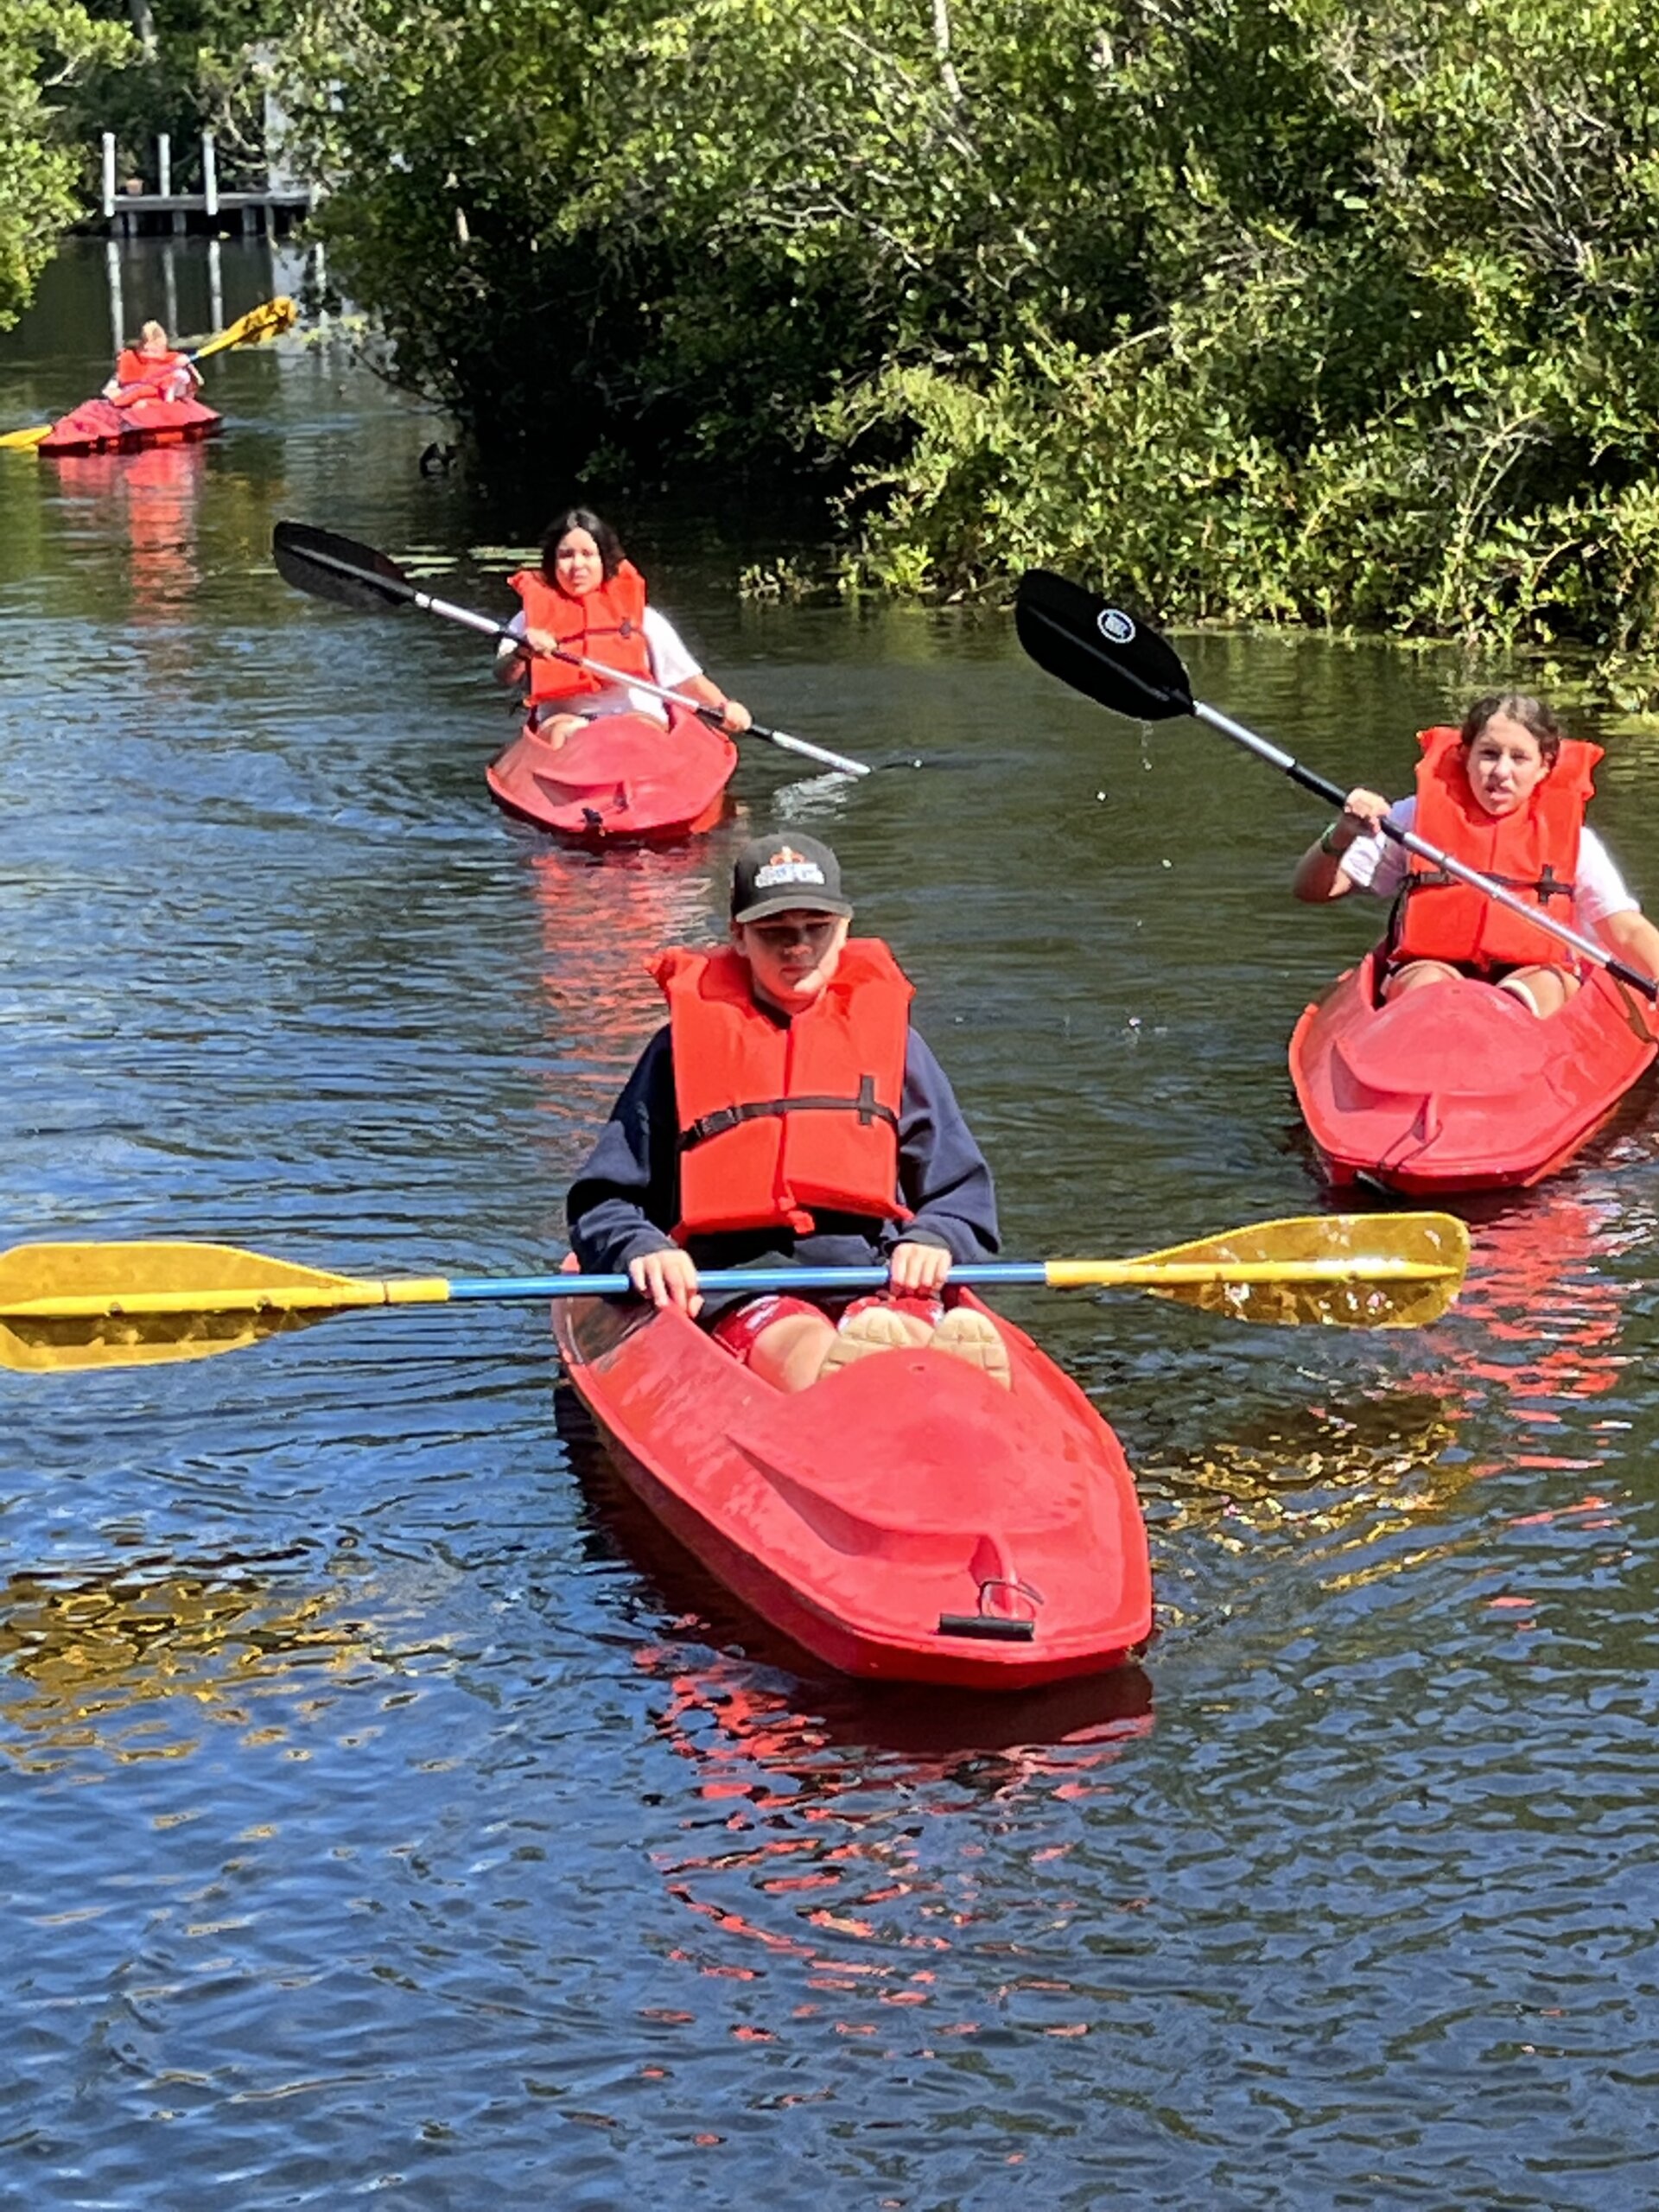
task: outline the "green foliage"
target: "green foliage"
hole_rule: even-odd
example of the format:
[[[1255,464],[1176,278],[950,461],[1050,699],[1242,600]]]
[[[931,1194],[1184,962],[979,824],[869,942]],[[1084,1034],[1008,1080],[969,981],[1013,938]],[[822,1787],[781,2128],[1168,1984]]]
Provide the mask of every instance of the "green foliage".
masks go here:
[[[397,373],[446,401],[492,455],[568,477],[598,448],[640,470],[702,461],[807,468],[838,499],[850,585],[955,594],[995,593],[1033,560],[1112,580],[1166,614],[1364,624],[1525,643],[1576,638],[1626,658],[1659,652],[1659,31],[1635,0],[308,0],[288,56],[308,142],[335,188],[326,220],[345,279],[391,340]]]
[[[264,76],[260,57],[292,18],[291,0],[85,0],[92,15],[131,22],[137,35],[117,65],[95,69],[85,79],[75,103],[84,138],[90,145],[103,130],[115,132],[123,174],[139,174],[154,189],[153,142],[161,131],[172,136],[175,189],[199,190],[199,142],[203,128],[214,131],[220,184],[230,189],[264,180]]]
[[[263,90],[252,54],[287,15],[291,0],[0,0],[0,329],[16,321],[60,237],[83,211],[92,149],[104,129],[117,132],[120,160],[128,169],[145,172],[155,133],[168,130],[175,136],[175,181],[179,188],[191,188],[197,134],[203,126],[215,129],[220,147],[220,182],[233,189],[242,174],[263,162]]]
[[[112,26],[97,24],[81,7],[45,0],[0,0],[0,329],[16,321],[61,230],[73,219],[77,157],[59,131],[61,96],[77,75],[99,60],[115,59],[126,47],[125,35]]]

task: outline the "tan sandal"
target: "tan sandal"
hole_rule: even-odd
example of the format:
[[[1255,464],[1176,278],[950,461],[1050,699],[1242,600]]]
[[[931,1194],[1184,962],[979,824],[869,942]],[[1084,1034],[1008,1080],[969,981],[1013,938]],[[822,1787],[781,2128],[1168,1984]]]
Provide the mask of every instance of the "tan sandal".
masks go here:
[[[952,1308],[940,1323],[929,1341],[929,1348],[976,1364],[991,1379],[1005,1388],[1012,1388],[1011,1362],[1007,1348],[994,1322],[985,1314],[968,1306]]]
[[[918,1338],[904,1318],[888,1308],[872,1306],[852,1315],[838,1332],[820,1367],[817,1377],[820,1381],[849,1364],[875,1353],[914,1348],[926,1338]]]

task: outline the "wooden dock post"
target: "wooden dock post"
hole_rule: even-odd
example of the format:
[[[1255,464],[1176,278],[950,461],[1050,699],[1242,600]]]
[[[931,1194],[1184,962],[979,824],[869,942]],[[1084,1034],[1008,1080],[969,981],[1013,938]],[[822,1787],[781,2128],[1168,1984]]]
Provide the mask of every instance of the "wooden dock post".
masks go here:
[[[116,159],[116,139],[114,132],[106,131],[102,134],[102,212],[106,221],[113,219],[115,213]]]
[[[216,219],[219,213],[219,197],[214,137],[211,131],[204,130],[201,136],[201,150],[203,179],[204,212],[210,221]]]

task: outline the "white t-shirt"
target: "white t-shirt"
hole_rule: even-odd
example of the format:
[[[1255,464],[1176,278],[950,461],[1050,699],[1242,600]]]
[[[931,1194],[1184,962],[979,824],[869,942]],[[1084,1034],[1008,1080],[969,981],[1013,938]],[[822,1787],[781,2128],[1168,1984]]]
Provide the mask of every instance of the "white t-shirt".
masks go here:
[[[1580,929],[1620,913],[1640,911],[1638,902],[1630,893],[1605,848],[1594,831],[1587,827],[1581,829],[1575,883],[1573,921]],[[1339,867],[1353,885],[1392,900],[1403,886],[1410,868],[1410,856],[1403,847],[1377,833],[1360,837],[1339,856]],[[1413,828],[1417,804],[1414,795],[1396,802],[1389,809],[1389,819],[1402,831]]]
[[[654,681],[666,689],[675,689],[703,672],[670,621],[654,607],[645,607],[642,626]],[[620,692],[610,691],[581,695],[580,712],[620,711],[622,702]],[[664,721],[663,705],[651,693],[630,688],[626,696],[630,709]],[[524,612],[522,608],[511,618],[505,627],[515,636],[523,637],[528,626]],[[590,657],[603,661],[602,652]]]

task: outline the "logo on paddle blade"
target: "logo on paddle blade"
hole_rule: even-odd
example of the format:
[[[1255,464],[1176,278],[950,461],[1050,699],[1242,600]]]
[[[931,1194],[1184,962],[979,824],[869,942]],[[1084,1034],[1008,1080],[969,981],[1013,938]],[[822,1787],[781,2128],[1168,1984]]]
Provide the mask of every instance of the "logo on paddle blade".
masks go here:
[[[1136,626],[1132,618],[1119,609],[1109,607],[1102,610],[1096,618],[1096,626],[1103,637],[1111,645],[1125,646],[1132,643],[1136,634]]]

